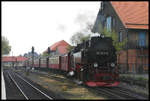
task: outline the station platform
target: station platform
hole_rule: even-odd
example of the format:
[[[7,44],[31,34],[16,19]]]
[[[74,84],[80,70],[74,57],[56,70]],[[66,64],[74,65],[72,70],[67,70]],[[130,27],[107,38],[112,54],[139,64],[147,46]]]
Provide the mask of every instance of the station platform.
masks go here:
[[[4,79],[3,75],[3,71],[1,71],[1,84],[2,82],[1,86],[2,90],[1,88],[1,98],[2,100],[6,100],[6,91]]]

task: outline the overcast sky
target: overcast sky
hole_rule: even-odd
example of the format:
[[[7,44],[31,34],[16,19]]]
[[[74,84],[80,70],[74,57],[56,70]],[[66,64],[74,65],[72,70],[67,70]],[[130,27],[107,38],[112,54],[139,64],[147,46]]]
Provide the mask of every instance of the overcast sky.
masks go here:
[[[100,7],[100,2],[2,2],[2,36],[8,37],[7,38],[12,48],[11,51],[10,55],[12,55],[12,51],[14,56],[21,55],[30,51],[31,51],[31,47],[34,46],[37,53],[41,53],[46,50],[48,46],[50,46],[56,42],[62,40],[64,40],[70,44],[71,44],[70,38],[74,33],[79,31],[85,28],[87,22],[94,23]]]

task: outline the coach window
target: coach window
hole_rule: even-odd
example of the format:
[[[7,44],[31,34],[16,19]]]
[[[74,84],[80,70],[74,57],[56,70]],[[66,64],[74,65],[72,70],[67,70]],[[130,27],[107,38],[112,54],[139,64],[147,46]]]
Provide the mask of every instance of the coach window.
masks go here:
[[[62,63],[64,63],[64,57],[62,57],[61,60]]]

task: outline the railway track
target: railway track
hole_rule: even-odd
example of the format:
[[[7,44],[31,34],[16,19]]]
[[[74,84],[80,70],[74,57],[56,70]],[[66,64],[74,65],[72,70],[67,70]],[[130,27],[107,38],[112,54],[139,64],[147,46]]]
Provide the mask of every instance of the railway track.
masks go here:
[[[25,100],[26,98],[25,97],[20,90],[16,85],[14,81],[12,79],[8,74],[5,69],[3,72],[4,78],[6,89],[6,99],[10,100],[11,98],[11,100],[13,99],[20,100],[18,99],[22,100]]]
[[[135,99],[140,100],[148,100],[148,97],[143,96],[139,95],[136,94],[126,90],[124,90],[121,88],[120,87],[116,89],[117,88],[112,88],[100,87],[96,87],[92,88],[90,87],[86,87],[91,90],[92,89],[96,91],[96,93],[104,96],[109,99],[117,99],[128,100],[132,99],[131,100]]]
[[[42,91],[30,83],[22,77],[19,75],[11,71],[7,70],[7,72],[4,72],[9,76],[11,80],[19,90],[20,92],[24,97],[23,99],[28,99],[26,100],[31,99],[40,99],[53,100],[53,98],[46,94]]]
[[[113,88],[113,89],[123,93],[127,93],[129,96],[129,93],[131,97],[131,95],[137,98],[142,99],[148,98],[148,95],[143,94],[139,93],[134,94],[136,93],[135,92],[131,90],[126,89],[121,87],[117,87]]]
[[[148,99],[148,96],[136,93],[134,91],[128,90],[124,88],[118,87],[113,87],[109,88],[105,87],[96,87],[98,88],[94,88],[97,92],[111,99],[144,99],[144,100]],[[55,78],[57,78],[59,80],[66,80],[64,78],[60,78],[53,75],[49,76]],[[69,79],[70,81],[73,79]]]
[[[127,99],[117,94],[111,93],[113,92],[108,91],[103,88],[93,87],[95,88],[89,88],[88,86],[88,89],[96,91],[96,93],[104,96],[108,99]]]
[[[104,88],[99,90],[102,90],[108,93],[108,94],[111,93],[112,95],[113,96],[120,99],[146,99],[144,97],[134,94],[129,91],[119,90],[121,89],[107,88]]]
[[[93,89],[99,94],[106,96],[108,99],[148,99],[148,97],[146,96],[142,96],[144,95],[136,94],[135,92],[119,87],[113,87],[109,88],[105,87],[106,88],[102,87],[97,87],[95,88],[91,88]],[[54,78],[63,81],[61,80],[65,80],[65,78],[60,78],[53,75],[44,75],[43,73],[43,76],[49,77],[53,77]],[[92,89],[88,87],[83,85],[83,86],[88,88],[90,89]],[[42,74],[38,72],[37,74]],[[70,82],[70,79],[69,80]]]
[[[106,88],[106,90],[108,90],[117,94],[119,94],[125,96],[126,98],[137,99],[144,99],[144,100],[148,99],[148,96],[144,95],[138,94],[130,90],[124,89],[126,88],[119,87],[115,87],[113,88]]]

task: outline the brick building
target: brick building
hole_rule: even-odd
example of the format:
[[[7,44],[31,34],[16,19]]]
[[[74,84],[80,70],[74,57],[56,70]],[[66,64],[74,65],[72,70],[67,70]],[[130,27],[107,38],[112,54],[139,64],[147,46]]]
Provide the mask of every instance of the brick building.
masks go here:
[[[122,52],[121,50],[121,55],[117,57],[117,61],[120,67],[122,72],[132,72],[141,73],[147,71],[148,71],[148,67],[149,63],[148,62],[149,58],[148,57],[149,53],[148,49],[149,43],[148,44],[149,38],[148,28],[149,30],[149,20],[148,22],[149,17],[149,13],[148,8],[149,2],[147,1],[127,1],[129,2],[121,1],[102,1],[101,3],[101,7],[99,11],[93,28],[93,32],[97,32],[101,33],[102,30],[105,26],[108,31],[115,30],[119,37],[118,39],[121,43],[123,39],[126,38],[128,39],[127,44],[124,46]]]
[[[60,41],[59,41],[55,43],[51,46],[50,47],[50,52],[51,56],[58,55],[56,56],[60,55],[63,55],[67,53],[68,52],[67,49],[70,45],[66,42],[67,41],[62,40]],[[44,51],[47,52],[47,51],[48,50]]]

